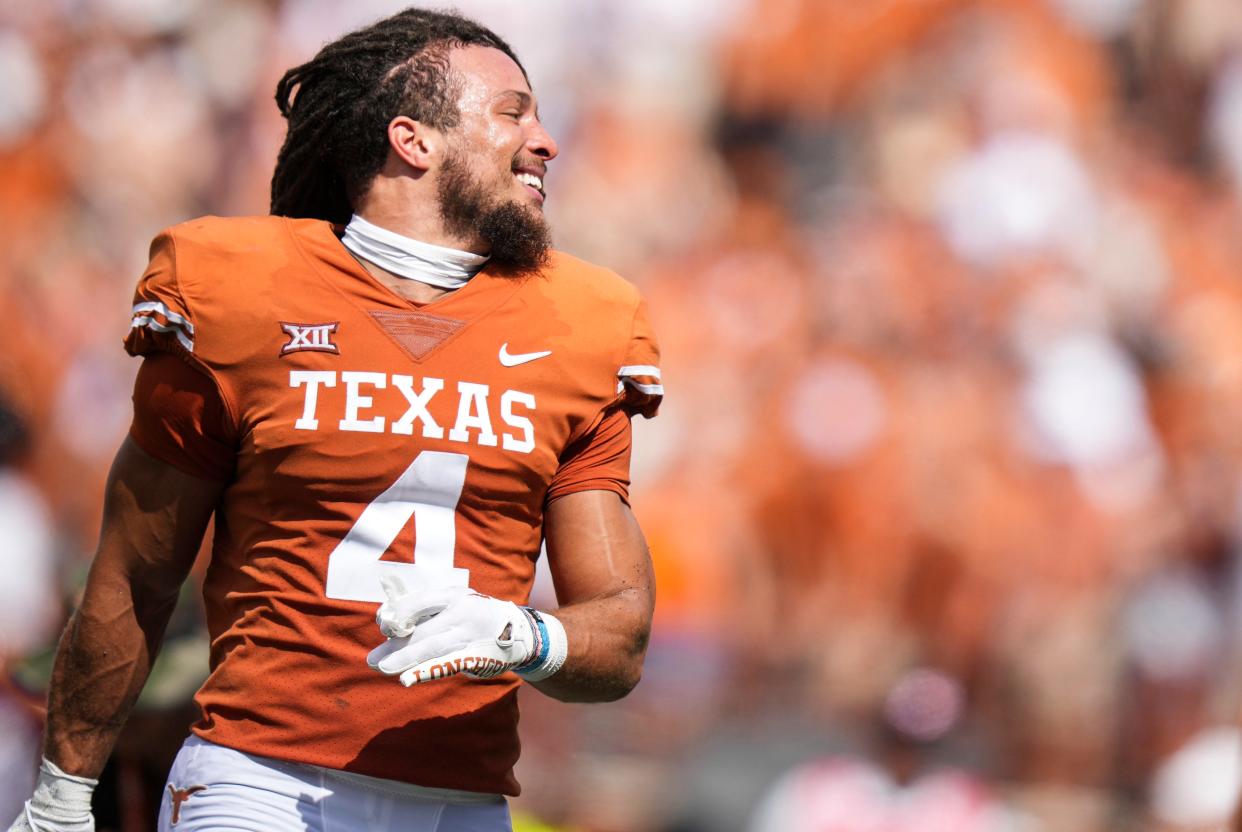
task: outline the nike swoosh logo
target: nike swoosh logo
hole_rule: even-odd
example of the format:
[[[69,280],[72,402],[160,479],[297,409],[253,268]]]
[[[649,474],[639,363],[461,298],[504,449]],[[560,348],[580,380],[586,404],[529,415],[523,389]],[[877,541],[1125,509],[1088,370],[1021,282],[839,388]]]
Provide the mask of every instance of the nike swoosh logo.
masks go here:
[[[502,365],[506,367],[513,367],[551,355],[552,350],[547,350],[535,352],[518,354],[510,354],[507,349],[508,345],[506,341],[501,347],[499,353],[499,360]]]

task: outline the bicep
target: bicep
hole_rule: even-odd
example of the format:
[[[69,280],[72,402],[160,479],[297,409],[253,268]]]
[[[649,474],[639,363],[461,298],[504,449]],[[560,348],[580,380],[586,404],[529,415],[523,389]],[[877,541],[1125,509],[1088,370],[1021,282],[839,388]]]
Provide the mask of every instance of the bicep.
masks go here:
[[[92,573],[93,583],[114,581],[154,592],[157,596],[174,593],[192,566],[209,519],[232,472],[232,435],[225,405],[212,379],[179,357],[157,350],[146,355],[139,369],[134,388],[134,417],[130,432],[118,452],[106,481],[103,525]]]
[[[630,508],[616,492],[593,490],[571,493],[550,502],[546,509],[544,530],[551,572],[559,601],[562,606],[625,593],[647,607],[648,616],[654,606],[655,588],[653,571],[646,541]]]
[[[126,437],[113,463],[106,482],[104,513],[99,545],[92,568],[92,581],[117,578],[146,587],[159,594],[174,594],[192,566],[208,522],[225,484],[192,476],[148,454],[131,438]]]

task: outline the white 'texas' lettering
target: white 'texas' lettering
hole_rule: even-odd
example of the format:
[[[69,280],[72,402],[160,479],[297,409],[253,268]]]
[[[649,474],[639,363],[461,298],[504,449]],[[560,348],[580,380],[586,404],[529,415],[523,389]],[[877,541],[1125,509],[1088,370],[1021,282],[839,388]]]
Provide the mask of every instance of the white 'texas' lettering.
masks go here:
[[[459,402],[456,423],[449,433],[449,439],[459,442],[469,442],[469,430],[473,428],[479,430],[478,444],[485,446],[496,446],[497,438],[492,428],[487,403],[489,389],[487,385],[465,382],[458,382]]]
[[[295,428],[302,430],[317,430],[319,422],[315,417],[318,398],[318,390],[320,385],[331,387],[336,387],[336,373],[332,371],[290,371],[290,388],[296,388],[305,384],[306,391],[302,416],[295,422]]]
[[[391,431],[399,434],[412,435],[414,421],[421,421],[423,425],[422,434],[424,438],[444,438],[444,429],[436,423],[427,410],[427,406],[431,398],[445,386],[443,380],[431,377],[423,377],[423,390],[416,394],[413,389],[413,376],[396,374],[392,376],[392,386],[401,391],[410,407],[402,417],[392,424]]]
[[[368,384],[380,389],[385,388],[387,379],[385,373],[345,371],[341,373],[341,380],[346,384],[346,394],[345,417],[339,421],[340,430],[378,433],[384,431],[385,421],[384,416],[376,416],[368,420],[359,420],[359,411],[373,407],[373,397],[360,394],[361,385]]]
[[[536,402],[534,396],[528,393],[512,390],[506,390],[501,397],[501,419],[510,427],[520,429],[522,433],[522,438],[518,439],[508,433],[503,434],[503,449],[529,453],[535,448],[534,433],[534,425],[529,418],[515,414],[512,409],[516,403],[531,410],[535,409]]]
[[[431,413],[431,401],[446,388],[442,378],[360,371],[341,371],[339,377],[345,395],[336,394],[324,400],[324,407],[336,409],[338,429],[342,431],[413,435],[415,422],[421,423],[421,437],[431,439],[446,439],[446,430]],[[448,441],[491,447],[501,446],[504,450],[527,454],[536,447],[535,426],[530,414],[537,408],[536,397],[530,393],[508,389],[500,392],[499,419],[508,430],[498,434],[492,418],[491,390],[487,384],[459,381],[455,384],[457,399],[454,423],[447,433]],[[334,371],[310,371],[294,370],[290,372],[289,388],[304,388],[302,412],[293,425],[298,430],[318,430],[320,425],[321,389],[338,387],[338,373]],[[398,392],[383,396],[375,394],[390,388]],[[399,402],[405,411],[392,409]],[[440,410],[442,417],[454,411]]]

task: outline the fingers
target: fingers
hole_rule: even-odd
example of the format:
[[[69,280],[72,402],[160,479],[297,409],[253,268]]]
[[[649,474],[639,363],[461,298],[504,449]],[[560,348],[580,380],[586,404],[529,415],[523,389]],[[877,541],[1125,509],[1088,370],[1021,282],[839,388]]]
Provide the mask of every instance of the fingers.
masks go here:
[[[403,600],[407,594],[404,584],[398,576],[391,574],[382,574],[379,579],[387,600],[381,605],[376,614],[376,622],[383,634],[389,638],[398,638],[410,635],[415,627],[415,621],[403,611]]]
[[[410,635],[415,628],[442,611],[465,592],[464,588],[445,588],[406,592],[399,578],[392,575],[385,575],[380,578],[381,584],[388,599],[377,611],[376,620],[381,632],[388,638],[398,638]]]
[[[389,602],[397,603],[407,592],[403,583],[398,576],[391,574],[383,574],[379,579],[385,595]]]
[[[465,647],[467,642],[457,631],[449,631],[438,635],[425,636],[421,634],[402,639],[391,639],[373,650],[368,657],[368,662],[374,669],[389,675],[395,675],[438,656],[442,656]]]
[[[428,588],[407,592],[400,579],[393,575],[384,575],[380,581],[387,599],[377,612],[377,622],[388,640],[370,652],[366,660],[371,668],[389,675],[400,675],[400,681],[407,686],[465,673],[475,677],[488,678],[503,672],[516,664],[505,651],[513,644],[513,626],[509,612],[516,609],[513,604],[473,593],[468,587]]]
[[[380,670],[380,663],[389,656],[398,651],[406,647],[408,643],[408,638],[400,637],[391,637],[370,651],[367,657],[367,664],[374,670]]]
[[[391,608],[386,604],[380,607],[376,615],[376,622],[383,635],[389,638],[401,638],[411,635],[415,629],[416,623],[413,618]]]

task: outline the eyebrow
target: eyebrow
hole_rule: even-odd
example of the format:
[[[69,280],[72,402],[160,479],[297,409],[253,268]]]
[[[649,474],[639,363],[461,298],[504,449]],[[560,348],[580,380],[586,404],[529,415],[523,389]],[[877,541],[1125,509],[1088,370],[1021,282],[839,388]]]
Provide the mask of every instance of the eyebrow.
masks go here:
[[[529,109],[533,100],[533,96],[528,93],[518,90],[509,90],[497,95],[498,99],[509,97],[515,97],[522,109]]]

